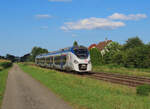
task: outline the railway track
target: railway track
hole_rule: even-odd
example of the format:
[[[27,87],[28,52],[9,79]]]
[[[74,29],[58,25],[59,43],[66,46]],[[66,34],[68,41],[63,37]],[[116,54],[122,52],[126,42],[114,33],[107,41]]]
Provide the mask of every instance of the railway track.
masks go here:
[[[113,83],[125,85],[133,87],[135,87],[139,85],[148,84],[150,84],[150,78],[146,77],[131,76],[118,74],[111,73],[97,72],[82,73],[80,74],[73,72],[68,72],[57,70],[64,73],[66,73],[73,74],[85,77],[93,78],[94,79],[101,80]]]
[[[119,84],[126,85],[133,87],[135,87],[139,85],[146,84],[150,84],[150,78],[143,77],[131,76],[123,75],[119,74],[105,73],[98,73],[92,72],[88,74],[84,74],[84,76],[85,76],[96,79],[110,82]]]

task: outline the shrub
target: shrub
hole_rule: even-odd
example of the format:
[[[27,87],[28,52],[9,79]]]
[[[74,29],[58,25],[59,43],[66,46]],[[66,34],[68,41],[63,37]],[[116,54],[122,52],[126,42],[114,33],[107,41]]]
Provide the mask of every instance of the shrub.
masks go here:
[[[146,84],[145,85],[141,85],[136,87],[136,92],[139,96],[140,95],[148,96],[150,91],[150,85]]]
[[[0,65],[0,71],[3,69]]]
[[[112,64],[112,52],[107,52],[103,57],[103,64]]]
[[[115,42],[110,43],[108,46],[105,47],[105,54],[103,56],[103,64],[113,64],[118,62],[115,62],[114,62],[114,58],[113,60],[115,53],[116,55],[119,51],[120,53],[120,51],[122,47],[119,43]],[[118,57],[116,57],[117,59],[118,61]],[[116,61],[116,58],[115,60]]]
[[[138,37],[137,36],[135,37],[129,38],[124,45],[123,49],[127,49],[125,50],[132,48],[138,47],[142,47],[144,44],[142,40]]]
[[[123,65],[124,63],[124,59],[123,61],[124,56],[124,52],[121,51],[117,52],[112,56],[112,58],[113,63],[114,63],[118,65]]]
[[[90,51],[90,53],[92,65],[101,65],[102,63],[102,56],[100,52],[97,48],[92,48]]]
[[[0,64],[0,66],[4,68],[4,69],[7,68],[11,67],[12,65],[12,63],[10,62],[4,62]]]
[[[127,67],[142,68],[146,68],[150,67],[150,48],[146,47],[147,46],[144,46],[140,47],[136,47],[131,49],[131,48],[125,51],[123,58],[124,56],[123,60],[124,58],[124,66]]]
[[[136,67],[136,59],[137,55],[136,57],[137,54],[135,49],[130,49],[126,50],[123,57],[124,65],[125,67],[132,68]]]

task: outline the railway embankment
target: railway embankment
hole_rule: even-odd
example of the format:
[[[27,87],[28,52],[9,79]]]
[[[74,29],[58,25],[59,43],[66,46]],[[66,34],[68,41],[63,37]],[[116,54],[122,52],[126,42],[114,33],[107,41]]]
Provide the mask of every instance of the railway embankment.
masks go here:
[[[93,71],[94,72],[98,72],[96,73],[100,72],[111,73],[124,75],[133,76],[146,77],[150,77],[150,69],[148,68],[127,68],[118,66],[110,65],[101,65],[97,66],[93,66],[92,72]]]
[[[150,104],[149,100],[150,96],[138,96],[136,93],[136,88],[126,86],[103,81],[101,81],[87,77],[86,77],[64,73],[57,71],[38,67],[29,65],[19,64],[19,65],[23,71],[27,73],[39,81],[50,89],[56,94],[66,101],[70,103],[75,109],[84,109],[82,108],[89,109],[149,109],[150,105]]]

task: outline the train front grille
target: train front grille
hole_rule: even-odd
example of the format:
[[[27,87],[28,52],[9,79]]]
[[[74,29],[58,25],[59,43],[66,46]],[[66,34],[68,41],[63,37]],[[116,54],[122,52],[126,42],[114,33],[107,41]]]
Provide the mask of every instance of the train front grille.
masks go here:
[[[79,70],[87,70],[87,64],[79,64]]]

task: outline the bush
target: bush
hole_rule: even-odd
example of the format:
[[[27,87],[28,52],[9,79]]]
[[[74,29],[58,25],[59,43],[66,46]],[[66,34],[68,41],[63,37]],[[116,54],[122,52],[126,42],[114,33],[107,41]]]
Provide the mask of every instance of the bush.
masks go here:
[[[110,43],[109,45],[105,47],[106,48],[102,51],[102,55],[101,52],[96,48],[94,48],[90,50],[91,59],[92,65],[108,65],[110,64],[115,65],[113,64],[129,68],[150,68],[150,42],[149,44],[145,44],[137,37],[132,37],[134,38],[129,38],[123,46],[115,42]]]
[[[123,49],[126,50],[132,48],[138,47],[142,47],[144,44],[142,40],[138,37],[137,36],[135,37],[129,38],[124,45]]]
[[[0,70],[1,72],[3,68],[0,66]]]
[[[137,54],[135,49],[130,49],[126,50],[123,57],[124,65],[124,66],[129,68],[133,68],[137,66]]]
[[[137,47],[130,49],[126,50],[123,57],[125,58],[123,58],[124,60],[124,66],[127,67],[142,68],[149,68],[150,66],[150,48],[149,48],[145,46],[141,47]]]
[[[150,85],[146,84],[145,85],[141,85],[136,87],[136,92],[139,96],[140,95],[148,96],[150,91]]]
[[[101,65],[102,63],[102,56],[100,52],[97,48],[92,48],[90,51],[90,53],[92,65]]]
[[[124,63],[123,60],[123,52],[119,51],[120,52],[116,52],[113,56],[112,59],[113,63],[115,63],[119,65],[120,65]]]
[[[115,61],[117,60],[112,58],[116,58],[117,58],[118,61],[118,59],[117,55],[116,57],[113,56],[116,55],[119,51],[120,53],[120,51],[122,47],[119,43],[115,42],[110,43],[108,46],[105,47],[105,54],[103,56],[103,64],[111,64],[118,63],[113,61],[115,60]],[[119,61],[119,63],[120,63],[120,62]]]
[[[12,66],[12,63],[10,62],[2,62],[4,63],[0,63],[0,66],[4,68],[4,69],[8,68]]]

